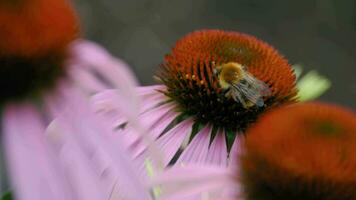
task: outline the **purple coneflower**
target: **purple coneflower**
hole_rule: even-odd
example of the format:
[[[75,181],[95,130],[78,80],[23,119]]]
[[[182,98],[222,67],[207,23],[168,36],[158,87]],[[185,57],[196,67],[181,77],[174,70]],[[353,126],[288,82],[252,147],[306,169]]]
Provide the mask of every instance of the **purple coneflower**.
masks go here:
[[[237,162],[234,168],[230,168],[189,165],[184,167],[175,166],[162,173],[153,183],[162,186],[161,199],[185,199],[195,197],[202,199],[218,199],[273,200],[277,199],[306,200],[347,200],[356,199],[356,114],[352,111],[338,106],[315,102],[281,107],[265,114],[257,123],[247,130],[247,134],[238,157]]]
[[[249,125],[255,122],[259,115],[265,111],[284,103],[294,102],[297,91],[295,84],[296,78],[288,62],[272,47],[264,42],[246,34],[216,30],[201,30],[187,35],[177,42],[172,51],[165,59],[156,78],[164,84],[137,88],[136,92],[143,98],[143,104],[141,111],[140,119],[149,129],[149,134],[159,149],[163,151],[164,156],[163,161],[164,167],[170,163],[208,163],[226,166],[230,150]],[[121,114],[120,109],[115,109],[115,91],[107,91],[94,97],[94,104],[98,112],[104,113],[112,124],[112,126],[125,140],[134,157],[142,160],[145,150],[145,146],[134,133]]]
[[[90,95],[103,89],[112,87],[119,88],[118,99],[126,108],[125,117],[133,121],[138,109],[137,99],[132,91],[136,82],[124,63],[114,58],[107,52],[96,44],[79,38],[80,33],[77,17],[69,2],[65,0],[0,0],[0,85],[2,89],[0,104],[2,115],[1,134],[10,183],[16,199],[23,200],[75,199],[98,200],[114,198],[115,194],[125,195],[126,193],[116,191],[119,187],[131,195],[129,199],[147,199],[146,190],[142,191],[128,162],[119,142],[110,137],[114,135],[102,125],[100,119],[95,118],[86,99]],[[140,193],[129,191],[134,187],[139,189]],[[55,117],[59,117],[50,126],[46,128]]]

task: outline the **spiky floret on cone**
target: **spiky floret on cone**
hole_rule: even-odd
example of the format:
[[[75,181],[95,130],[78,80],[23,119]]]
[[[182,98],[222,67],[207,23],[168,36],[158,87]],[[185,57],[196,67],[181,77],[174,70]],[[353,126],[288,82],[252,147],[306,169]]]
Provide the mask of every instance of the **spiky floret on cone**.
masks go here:
[[[77,17],[68,1],[58,0],[0,0],[0,52],[0,84],[3,89],[2,97],[0,99],[0,103],[15,98],[20,98],[35,94],[43,89],[53,85],[58,78],[65,73],[64,64],[64,60],[67,55],[67,45],[79,35],[79,27]]]
[[[245,145],[245,151],[242,157],[242,169],[241,173],[244,190],[247,199],[273,200],[281,199],[300,200],[298,199],[311,200],[319,199],[328,200],[347,200],[356,199],[356,116],[353,112],[337,106],[318,103],[306,103],[277,109],[267,114],[249,130]]]
[[[170,54],[165,57],[165,61],[159,74],[159,77],[168,87],[167,95],[179,103],[183,112],[195,116],[197,120],[204,123],[209,122],[214,124],[219,127],[234,130],[243,130],[252,122],[254,122],[260,113],[267,109],[283,103],[293,101],[297,92],[295,85],[296,78],[287,60],[282,57],[275,49],[266,43],[252,36],[236,32],[229,32],[218,30],[200,30],[187,35],[177,42]],[[246,67],[248,71],[255,77],[268,85],[272,95],[264,98],[265,106],[261,107],[256,106],[246,109],[239,103],[224,96],[217,78],[214,74],[215,67],[228,62],[236,62]]]

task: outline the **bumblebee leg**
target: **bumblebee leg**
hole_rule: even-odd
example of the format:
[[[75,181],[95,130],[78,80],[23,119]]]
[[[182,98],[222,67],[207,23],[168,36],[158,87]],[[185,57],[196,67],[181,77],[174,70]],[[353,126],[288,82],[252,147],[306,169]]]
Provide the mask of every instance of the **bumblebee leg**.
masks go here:
[[[232,98],[236,101],[237,101],[235,96],[234,95],[233,89],[228,89],[230,90],[227,90],[226,94],[225,92],[225,97],[228,98]]]

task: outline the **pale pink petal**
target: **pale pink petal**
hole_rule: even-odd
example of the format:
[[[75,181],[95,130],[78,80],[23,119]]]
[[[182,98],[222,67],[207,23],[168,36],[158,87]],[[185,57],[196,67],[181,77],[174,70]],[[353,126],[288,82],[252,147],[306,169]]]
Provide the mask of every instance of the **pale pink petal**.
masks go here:
[[[144,112],[158,105],[158,104],[162,104],[162,103],[167,101],[168,99],[161,91],[165,91],[166,89],[167,88],[163,85],[154,85],[152,86],[147,86],[137,87],[136,90],[139,96],[143,101],[142,105],[141,106],[141,112]]]
[[[60,111],[56,108],[51,109],[60,116],[57,120],[65,130],[71,130],[71,134],[62,134],[62,136],[69,137],[66,141],[74,141],[86,157],[88,159],[93,159],[93,155],[97,155],[94,157],[102,159],[93,160],[91,167],[95,169],[102,169],[97,174],[109,174],[113,178],[108,186],[104,188],[110,188],[109,186],[115,186],[111,191],[118,191],[115,187],[123,188],[127,193],[131,195],[130,199],[147,199],[148,197],[147,190],[142,185],[131,163],[129,162],[128,153],[121,148],[122,146],[120,142],[110,127],[103,119],[93,113],[85,98],[75,91],[67,91],[66,95],[71,97],[67,103],[67,105],[70,109]],[[104,163],[98,162],[104,159]],[[104,168],[99,166],[106,166]]]
[[[244,138],[243,134],[239,133],[238,132],[235,138],[234,142],[230,151],[229,158],[229,167],[234,168],[237,170],[238,169],[240,164],[239,161],[239,156],[241,155],[242,151],[241,145],[243,142]]]
[[[124,101],[117,90],[107,90],[97,94],[92,97],[91,101],[95,110],[100,113],[106,116],[108,120],[112,123],[113,128],[119,126],[123,123],[127,121],[126,116],[130,115],[131,109],[134,109],[128,105],[125,105],[126,101]],[[164,101],[162,94],[156,94],[152,98],[144,99],[141,110],[150,108]],[[166,105],[157,107],[157,109],[153,109],[150,113],[155,112],[155,114],[158,114],[157,117],[164,115],[156,112],[167,112],[168,107],[174,104],[164,104]],[[141,114],[140,118],[147,118],[147,114]],[[157,118],[148,117],[150,121],[153,121]],[[147,124],[151,124],[145,120],[141,121]]]
[[[91,71],[98,76],[98,79],[101,79],[119,90],[120,98],[126,101],[125,105],[130,107],[129,111],[133,111],[131,114],[137,113],[139,109],[139,100],[135,92],[135,88],[137,84],[137,80],[130,70],[126,63],[115,58],[110,55],[107,51],[96,44],[95,43],[83,40],[79,40],[75,42],[74,41],[71,47],[73,56],[72,61],[73,68],[78,62],[83,69],[85,70]],[[130,115],[127,117],[135,117]]]
[[[160,93],[156,91],[162,90],[162,91],[166,90],[166,86],[164,85],[153,85],[151,86],[143,86],[137,87],[137,91],[140,96],[151,95],[149,94]]]
[[[174,103],[167,103],[148,111],[144,113],[139,116],[139,120],[144,123],[145,126],[150,128],[161,119],[164,115],[173,110],[176,106]]]
[[[137,114],[139,113],[139,109],[137,109],[137,106],[134,101],[134,103],[128,101],[128,99],[120,93],[122,91],[114,90],[110,90],[100,93],[100,96],[94,96],[93,99],[94,103],[94,107],[109,110],[117,110],[118,113],[122,113],[123,117],[125,115],[128,120],[132,120],[129,118],[137,118]]]
[[[189,118],[181,122],[162,136],[156,142],[157,147],[163,152],[163,163],[165,166],[169,164],[170,161],[176,153],[181,145],[186,136],[192,131],[192,126],[194,122],[193,119]]]
[[[76,67],[70,67],[68,71],[68,73],[71,79],[77,86],[86,92],[90,94],[91,93],[95,93],[106,89],[110,87],[109,86],[102,82],[92,73],[88,70],[78,66]]]
[[[150,127],[150,134],[153,139],[155,139],[159,137],[162,133],[168,126],[172,121],[178,117],[179,113],[175,111],[171,110],[169,112],[165,114],[162,118]]]
[[[138,117],[138,121],[143,123],[143,125],[149,129],[155,125],[153,124],[159,123],[160,119],[173,109],[175,108],[175,104],[171,103],[167,103],[167,104],[162,105],[142,114]],[[123,136],[125,141],[125,144],[130,145],[131,145],[141,138],[141,136],[140,135],[136,133],[135,127],[131,127],[131,124],[128,124],[125,128],[123,132]]]
[[[208,155],[208,152],[211,134],[212,128],[212,126],[208,125],[207,125],[195,135],[193,139],[188,146],[183,152],[182,154],[179,158],[176,164],[197,163],[204,163]]]
[[[44,128],[39,115],[34,108],[28,105],[19,105],[15,106],[10,106],[6,108],[2,124],[3,128],[3,135],[5,151],[8,167],[13,189],[14,187],[16,199],[21,200],[46,200],[51,199],[55,200],[66,199],[75,199],[72,193],[68,183],[59,166],[56,157],[52,154],[52,150],[47,145],[44,135]]]
[[[235,187],[236,182],[234,179],[233,172],[227,168],[223,167],[216,167],[200,165],[189,165],[185,166],[174,166],[173,168],[165,170],[151,181],[150,184],[154,186],[162,186],[163,193],[160,199],[168,200],[179,199],[191,199],[195,197],[200,197],[201,195],[218,196],[223,195],[222,190],[228,187]]]
[[[78,199],[102,199],[106,197],[105,188],[100,185],[100,179],[96,174],[91,161],[78,145],[74,139],[76,134],[77,133],[69,129],[63,127],[68,126],[61,123],[60,122],[61,126],[52,124],[48,132],[50,140],[51,138],[58,155],[58,162],[60,163],[64,170],[72,187],[74,188]],[[60,128],[53,128],[56,126],[60,126]]]
[[[105,117],[109,122],[112,126],[112,128],[115,128],[119,126],[123,123],[127,121],[127,115],[130,115],[130,105],[125,106],[126,101],[124,101],[121,97],[120,99],[119,91],[115,90],[106,90],[103,92],[99,93],[95,95],[91,98],[91,102],[94,110],[99,113],[105,116]]]
[[[209,149],[208,156],[206,162],[210,164],[218,165],[219,166],[226,167],[227,165],[227,158],[228,156],[226,142],[225,138],[225,134],[223,130],[219,130],[216,135]]]
[[[149,145],[146,141],[142,140],[137,140],[136,142],[127,147],[130,152],[130,153],[135,161],[138,168],[139,173],[141,174],[140,177],[146,177],[146,169],[144,165],[145,161],[149,158],[153,156],[152,153],[147,152],[148,145]],[[157,122],[152,126],[150,131],[149,132],[150,137],[151,135],[151,139],[156,139],[176,117],[179,114],[171,110],[171,112],[169,112],[165,115]]]
[[[132,86],[134,85],[138,85],[135,77],[129,69],[128,65],[122,61],[116,58],[112,57],[112,55],[103,48],[93,42],[84,40],[78,40],[72,43],[72,47],[73,61],[74,63],[78,62],[79,63],[88,64],[87,68],[95,70],[100,73],[118,88],[122,88],[128,84]]]
[[[155,94],[145,97],[147,96],[143,96],[142,98],[143,102],[142,102],[140,110],[142,111],[140,112],[145,112],[161,104],[162,104],[167,101],[168,98],[163,94],[161,93],[155,93]]]
[[[147,134],[149,134],[150,138],[153,140],[157,139],[161,134],[168,126],[178,115],[179,113],[173,111],[169,111],[171,112],[166,113],[163,117],[154,123],[149,130]],[[134,159],[141,154],[146,150],[149,144],[147,144],[147,142],[140,139],[141,140],[136,140],[136,142],[132,144],[129,148],[130,152],[131,152]]]

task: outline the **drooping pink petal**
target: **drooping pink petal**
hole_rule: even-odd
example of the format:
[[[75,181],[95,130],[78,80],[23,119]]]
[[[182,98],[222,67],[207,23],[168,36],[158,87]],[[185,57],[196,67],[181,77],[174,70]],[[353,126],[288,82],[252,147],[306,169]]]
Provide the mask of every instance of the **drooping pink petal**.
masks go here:
[[[216,167],[204,165],[194,165],[190,164],[185,166],[175,166],[171,168],[164,171],[152,180],[150,184],[154,186],[161,186],[163,191],[163,195],[159,198],[163,200],[184,199],[190,199],[193,197],[198,197],[202,195],[215,196],[221,196],[224,188],[231,187],[235,185],[236,183],[234,179],[233,173],[230,169],[223,167]]]
[[[137,85],[137,81],[135,77],[129,69],[126,63],[115,58],[110,55],[106,50],[92,42],[87,41],[83,40],[79,40],[75,42],[74,41],[71,47],[73,56],[72,64],[74,67],[76,63],[81,63],[80,67],[84,67],[86,70],[91,71],[104,81],[104,80],[110,84],[112,84],[112,88],[118,88],[121,98],[127,101],[125,105],[131,106],[129,110],[132,111],[138,111],[139,100],[136,93],[134,92]],[[133,116],[127,116],[130,117],[135,117]],[[129,114],[136,113],[133,112]]]
[[[234,168],[237,170],[238,170],[239,164],[239,156],[241,155],[242,151],[241,145],[244,139],[244,136],[241,134],[237,134],[235,138],[234,142],[231,148],[229,156],[229,167]]]
[[[93,107],[95,111],[103,115],[110,123],[113,129],[119,126],[123,123],[127,121],[127,116],[131,109],[129,105],[125,105],[126,101],[125,101],[121,98],[118,90],[106,90],[104,91],[99,93],[95,95],[91,98],[91,102]]]
[[[149,199],[149,197],[147,189],[143,187],[141,182],[140,182],[135,170],[130,162],[127,152],[122,149],[122,146],[106,123],[99,116],[95,115],[91,112],[90,107],[82,98],[75,93],[70,95],[72,101],[68,103],[70,107],[70,112],[65,112],[61,114],[57,121],[61,126],[66,128],[66,130],[71,130],[71,134],[62,134],[63,137],[69,137],[66,141],[71,142],[75,141],[76,145],[79,149],[76,150],[82,152],[86,159],[90,159],[92,163],[91,166],[97,173],[97,175],[101,175],[100,182],[104,184],[104,188],[112,188],[110,195],[115,195],[111,192],[115,192],[125,191],[125,194],[115,194],[118,195],[130,195],[130,199]],[[101,177],[106,175],[111,177],[112,179],[103,178]]]
[[[209,149],[208,156],[206,161],[207,163],[219,166],[226,167],[227,165],[227,155],[228,157],[226,142],[225,138],[225,134],[223,130],[219,130],[214,139]]]
[[[153,93],[157,93],[157,91],[161,90],[165,90],[166,88],[166,86],[164,85],[154,85],[150,86],[143,86],[137,87],[137,91],[140,96],[149,95]]]
[[[179,113],[172,110],[171,110],[165,114],[162,118],[150,127],[150,134],[152,137],[154,139],[158,138],[162,133],[168,126],[179,114]]]
[[[212,128],[212,126],[208,125],[207,125],[195,135],[193,139],[187,147],[179,158],[177,162],[177,164],[196,163],[204,163],[208,155],[208,152],[211,134]]]
[[[170,111],[171,111],[177,106],[173,103],[167,103],[160,106],[146,112],[141,114],[139,117],[139,119],[145,126],[150,128],[156,123],[166,114]]]
[[[3,135],[6,158],[11,179],[12,186],[14,189],[16,199],[21,200],[46,200],[51,199],[55,200],[66,199],[76,199],[73,195],[69,183],[66,179],[52,150],[47,144],[44,134],[44,126],[40,116],[36,111],[36,109],[29,105],[19,105],[15,106],[9,106],[5,109],[2,126],[3,126]]]
[[[145,112],[148,111],[153,108],[157,106],[158,106],[164,102],[166,102],[168,98],[163,94],[161,93],[156,92],[149,96],[142,96],[143,101],[141,105],[141,112]]]
[[[80,39],[72,43],[71,47],[74,60],[71,62],[75,63],[80,62],[78,63],[88,64],[87,67],[96,71],[101,74],[114,84],[115,87],[120,88],[125,86],[125,84],[134,85],[138,85],[135,77],[127,65],[127,64],[111,56],[111,54],[101,47],[93,42],[85,40]]]
[[[143,123],[143,125],[149,129],[157,123],[159,123],[159,120],[171,110],[175,107],[175,105],[171,103],[167,103],[167,104],[162,105],[139,115],[138,120],[139,121]],[[123,134],[125,139],[125,143],[129,145],[131,145],[141,138],[135,131],[136,131],[134,127],[131,127],[131,124],[128,124],[128,125],[125,129]],[[157,136],[150,136],[154,138],[159,137]]]
[[[73,139],[77,133],[69,129],[62,122],[57,122],[61,125],[52,124],[47,132],[49,139],[53,141],[51,145],[55,147],[58,157],[58,161],[62,167],[70,183],[68,184],[75,190],[76,198],[81,199],[97,199],[97,200],[105,198],[106,196],[105,188],[100,184],[100,180],[92,166],[93,162],[88,158],[78,145],[77,141]]]
[[[129,150],[132,157],[135,161],[137,167],[141,177],[145,178],[147,174],[146,173],[146,168],[145,163],[148,159],[152,161],[152,156],[159,157],[161,157],[156,155],[152,155],[152,153],[148,152],[148,149],[149,145],[153,145],[155,144],[150,144],[145,141],[141,139],[140,139],[132,145],[128,147]],[[166,114],[158,121],[152,126],[148,133],[151,137],[151,139],[157,139],[157,138],[168,125],[175,119],[178,114],[179,113],[173,112],[175,111],[171,111]]]
[[[181,122],[173,128],[171,129],[156,141],[156,144],[159,149],[163,152],[163,163],[165,166],[169,164],[170,161],[177,152],[182,143],[185,138],[192,130],[192,126],[194,122],[193,119],[189,118]]]
[[[89,94],[94,94],[100,91],[102,91],[110,87],[106,84],[102,82],[92,73],[88,70],[83,67],[80,67],[80,65],[78,62],[77,66],[73,67],[73,66],[68,69],[68,73],[71,79],[77,87]]]

